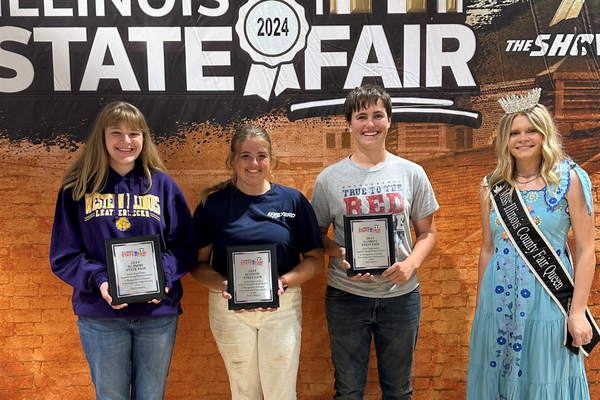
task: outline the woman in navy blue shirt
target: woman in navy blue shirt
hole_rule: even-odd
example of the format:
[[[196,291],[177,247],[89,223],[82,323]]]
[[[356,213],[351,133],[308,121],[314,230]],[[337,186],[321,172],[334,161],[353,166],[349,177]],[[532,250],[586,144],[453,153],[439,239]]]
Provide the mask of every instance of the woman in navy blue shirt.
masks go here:
[[[249,124],[238,127],[233,136],[227,164],[233,177],[201,192],[201,200],[194,214],[199,252],[198,263],[191,274],[200,283],[209,288],[209,313],[211,328],[228,372],[233,399],[296,399],[296,379],[299,361],[301,328],[301,297],[300,284],[309,280],[323,269],[323,249],[315,214],[308,200],[297,190],[269,182],[267,178],[278,163],[267,132],[260,126]],[[255,245],[276,244],[280,307],[236,312],[228,310],[227,274],[226,247]]]

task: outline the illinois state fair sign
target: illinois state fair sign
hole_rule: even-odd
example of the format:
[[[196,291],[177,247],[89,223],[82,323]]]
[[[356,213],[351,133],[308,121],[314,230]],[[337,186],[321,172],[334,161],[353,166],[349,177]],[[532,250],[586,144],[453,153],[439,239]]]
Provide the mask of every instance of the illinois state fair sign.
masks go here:
[[[349,91],[366,82],[377,82],[389,90],[394,102],[394,121],[424,120],[476,126],[481,123],[480,113],[457,108],[459,97],[477,95],[479,88],[473,72],[477,54],[477,38],[467,23],[462,0],[419,1],[403,0],[361,1],[353,0],[256,0],[242,1],[214,0],[0,0],[0,132],[12,138],[31,137],[43,139],[66,133],[79,138],[81,123],[90,123],[102,104],[117,99],[130,101],[139,106],[159,134],[168,133],[177,124],[208,121],[223,124],[254,118],[277,109],[284,110],[290,120],[342,113],[343,100]]]

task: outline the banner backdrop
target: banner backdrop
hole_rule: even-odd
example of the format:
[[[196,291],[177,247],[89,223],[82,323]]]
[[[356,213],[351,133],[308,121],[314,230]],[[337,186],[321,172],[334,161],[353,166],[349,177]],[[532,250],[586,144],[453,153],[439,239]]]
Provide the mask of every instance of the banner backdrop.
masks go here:
[[[599,115],[600,4],[587,0],[379,0],[247,0],[0,0],[0,135],[11,140],[28,139],[39,142],[65,135],[76,142],[84,139],[101,104],[121,98],[141,107],[157,136],[171,136],[190,124],[208,121],[221,126],[279,111],[290,120],[341,114],[344,97],[353,88],[371,80],[384,86],[393,97],[393,121],[441,123],[468,128],[456,146],[473,146],[473,130],[482,124],[481,102],[486,93],[528,89],[536,85],[544,88],[543,99],[559,119],[573,119],[590,124]]]

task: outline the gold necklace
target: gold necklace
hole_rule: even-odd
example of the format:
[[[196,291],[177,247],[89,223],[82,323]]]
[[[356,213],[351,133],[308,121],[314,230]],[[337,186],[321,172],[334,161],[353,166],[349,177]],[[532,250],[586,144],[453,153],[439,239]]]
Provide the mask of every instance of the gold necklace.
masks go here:
[[[535,180],[540,176],[538,175],[534,176],[532,179],[525,181],[518,181],[516,178],[515,181],[516,183],[521,184],[526,184],[531,182]]]

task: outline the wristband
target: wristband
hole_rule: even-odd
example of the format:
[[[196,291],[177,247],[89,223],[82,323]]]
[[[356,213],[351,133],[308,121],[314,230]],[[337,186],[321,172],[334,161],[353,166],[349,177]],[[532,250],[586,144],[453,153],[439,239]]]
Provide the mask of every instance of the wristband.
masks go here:
[[[282,276],[278,277],[278,278],[282,285],[283,290],[286,291],[288,287],[288,285],[286,279],[283,277]]]

